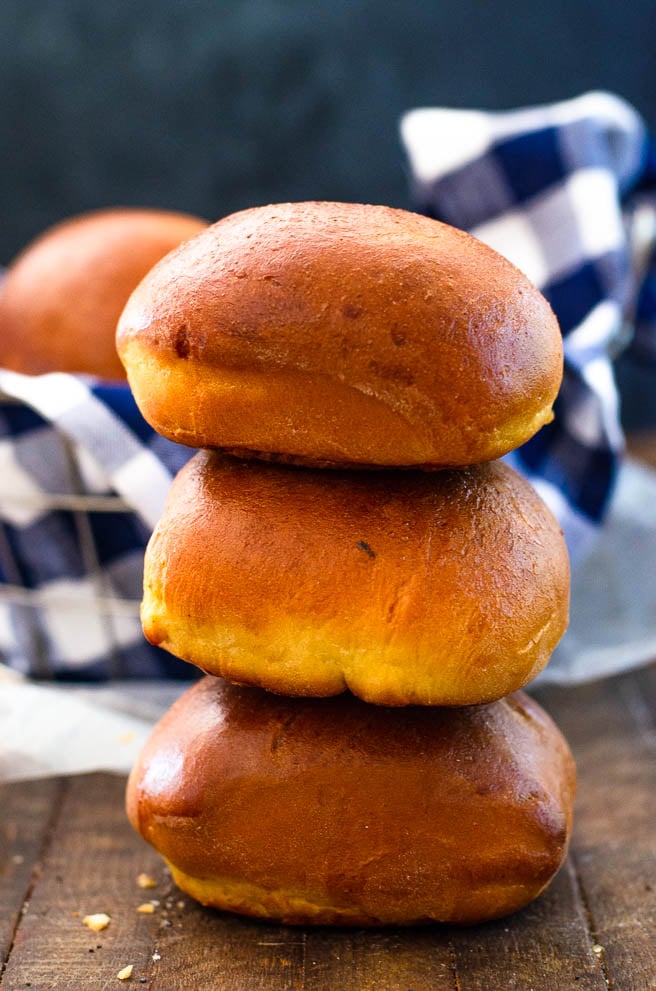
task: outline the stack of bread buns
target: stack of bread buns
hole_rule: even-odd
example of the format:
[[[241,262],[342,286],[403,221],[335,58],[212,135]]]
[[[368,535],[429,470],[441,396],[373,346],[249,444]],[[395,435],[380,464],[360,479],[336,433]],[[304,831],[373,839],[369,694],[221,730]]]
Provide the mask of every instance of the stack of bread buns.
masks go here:
[[[510,263],[465,233],[406,211],[356,204],[298,203],[246,209],[213,225],[164,258],[135,289],[119,321],[116,343],[142,414],[162,435],[200,449],[178,476],[146,554],[142,622],[148,639],[207,672],[159,722],[129,778],[127,802],[131,823],[166,859],[179,886],[206,905],[290,923],[353,924],[474,923],[518,910],[543,891],[564,859],[570,835],[575,772],[568,746],[552,720],[520,690],[545,667],[568,622],[569,562],[560,527],[530,485],[499,459],[549,422],[562,373],[561,335],[548,303]]]

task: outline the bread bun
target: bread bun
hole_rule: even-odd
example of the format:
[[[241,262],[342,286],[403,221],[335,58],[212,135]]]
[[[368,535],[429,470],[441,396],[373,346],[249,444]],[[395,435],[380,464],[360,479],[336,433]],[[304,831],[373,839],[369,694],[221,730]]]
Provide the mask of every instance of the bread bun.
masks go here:
[[[565,857],[571,828],[576,771],[567,744],[553,722],[535,702],[520,694],[483,707],[387,710],[367,705],[348,695],[329,700],[285,699],[208,677],[187,691],[157,725],[130,775],[127,792],[128,815],[135,829],[165,857],[179,886],[205,905],[289,923],[376,925],[439,922],[470,924],[505,915],[526,905],[546,887]]]
[[[146,551],[142,622],[147,639],[213,674],[290,695],[328,696],[348,689],[367,701],[385,704],[460,705],[494,700],[525,684],[543,668],[567,626],[570,566],[560,526],[527,481],[502,462],[443,472],[329,472],[231,459],[215,451],[197,453],[175,479],[164,513]]]
[[[10,265],[0,292],[0,365],[29,375],[57,371],[93,374],[108,379],[125,379],[125,372],[116,352],[115,337],[117,320],[130,293],[153,265],[172,249],[207,226],[205,221],[184,214],[155,210],[122,208],[102,210],[77,216],[52,227],[29,245]]]
[[[164,436],[195,447],[214,447],[318,465],[459,466],[493,459],[519,446],[552,418],[552,405],[562,377],[562,340],[557,323],[545,299],[508,261],[469,235],[425,217],[388,207],[318,202],[258,207],[224,218],[156,267],[132,294],[119,323],[117,343],[134,395],[146,419]]]

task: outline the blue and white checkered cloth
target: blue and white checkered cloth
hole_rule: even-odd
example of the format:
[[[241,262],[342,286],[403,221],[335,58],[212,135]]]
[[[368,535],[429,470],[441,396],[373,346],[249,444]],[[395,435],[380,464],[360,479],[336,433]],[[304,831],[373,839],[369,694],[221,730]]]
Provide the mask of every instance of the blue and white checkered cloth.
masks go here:
[[[474,233],[511,259],[546,293],[558,317],[565,337],[566,371],[554,422],[508,459],[535,484],[560,518],[574,557],[580,556],[603,520],[623,446],[611,356],[622,345],[644,358],[656,359],[656,260],[653,253],[656,192],[656,156],[642,120],[626,103],[608,94],[590,94],[575,100],[536,109],[497,113],[429,109],[412,111],[403,118],[401,127],[417,209]],[[193,452],[160,438],[143,422],[126,385],[105,383],[63,374],[30,377],[0,370],[0,659],[29,675],[72,679],[193,677],[196,669],[145,643],[138,618],[144,546],[163,506],[173,476]]]
[[[162,439],[143,421],[128,387],[60,373],[31,377],[0,369],[0,660],[34,677],[100,680],[108,678],[194,677],[195,669],[145,642],[137,613],[142,592],[143,554],[147,539],[162,510],[173,476],[194,451]]]
[[[567,102],[507,112],[484,112],[434,108],[413,109],[401,119],[401,136],[409,164],[412,193],[417,210],[466,230],[504,254],[542,290],[557,314],[564,337],[565,368],[563,385],[555,406],[555,420],[506,459],[529,478],[561,520],[574,560],[584,554],[604,517],[624,446],[612,359],[624,347],[643,359],[656,360],[656,149],[640,116],[624,101],[609,93],[593,92]]]

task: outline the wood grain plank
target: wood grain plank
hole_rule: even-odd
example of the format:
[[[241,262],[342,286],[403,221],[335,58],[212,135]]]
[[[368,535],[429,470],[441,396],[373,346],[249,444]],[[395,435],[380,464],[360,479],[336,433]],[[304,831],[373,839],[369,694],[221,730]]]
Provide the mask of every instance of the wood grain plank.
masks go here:
[[[175,902],[185,905],[174,925],[159,935],[158,952],[161,956],[157,972],[150,970],[151,987],[175,991],[191,988],[220,988],[226,991],[282,991],[323,991],[334,988],[343,991],[454,991],[455,987],[448,935],[441,930],[362,930],[274,926],[204,909],[174,894]]]
[[[173,925],[161,928],[158,936],[155,955],[161,959],[152,961],[146,972],[148,987],[169,991],[182,991],[190,988],[207,989],[219,988],[223,991],[263,991],[304,988],[305,952],[304,931],[259,923],[203,908],[180,894],[176,889],[171,889],[164,904]]]
[[[14,939],[14,935],[23,906],[30,892],[38,866],[39,858],[49,833],[62,791],[62,782],[50,781],[32,781],[0,785],[0,972],[5,963]]]
[[[494,988],[540,991],[553,991],[558,988],[582,991],[607,991],[607,986],[599,960],[592,951],[592,944],[573,866],[569,859],[548,890],[523,911],[511,917],[469,930],[463,930],[454,936],[459,991],[489,991]]]
[[[152,895],[139,890],[135,880],[140,871],[161,871],[158,856],[132,841],[123,810],[124,780],[107,775],[93,775],[71,779],[48,847],[45,852],[31,897],[17,929],[13,948],[0,984],[0,988],[12,991],[18,988],[78,989],[117,986],[116,974],[125,964],[149,962],[153,944],[153,930],[158,924],[154,916],[139,916],[135,907]],[[84,915],[104,911],[113,918],[109,928],[101,933],[93,933],[81,923]]]
[[[351,991],[437,991],[456,991],[455,966],[449,930],[444,927],[427,927],[419,929],[358,930],[340,930],[320,929],[307,931],[307,947],[303,991],[324,991],[328,988],[347,989]]]
[[[543,699],[571,742],[580,772],[573,849],[573,858],[590,929],[602,970],[612,991],[645,991],[656,988],[656,739],[652,707],[640,684],[648,675],[629,675],[570,690],[550,690]]]

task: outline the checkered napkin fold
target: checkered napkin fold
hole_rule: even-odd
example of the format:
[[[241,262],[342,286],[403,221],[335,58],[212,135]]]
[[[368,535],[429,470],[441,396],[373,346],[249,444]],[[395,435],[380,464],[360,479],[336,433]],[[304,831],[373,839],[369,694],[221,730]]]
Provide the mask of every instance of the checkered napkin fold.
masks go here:
[[[563,384],[555,406],[555,420],[507,460],[529,478],[562,522],[574,560],[587,550],[604,517],[618,469],[623,446],[612,360],[624,348],[643,360],[656,361],[656,147],[639,115],[626,102],[609,93],[593,92],[571,100],[541,107],[494,113],[433,108],[411,110],[401,120],[401,134],[410,167],[412,192],[417,210],[470,232],[511,260],[545,294],[557,316],[564,336],[565,367]]]
[[[475,234],[511,259],[544,291],[558,316],[565,338],[566,370],[554,422],[508,459],[534,483],[561,520],[574,558],[582,558],[603,521],[621,455],[622,441],[611,359],[621,346],[656,360],[656,260],[653,251],[656,156],[642,120],[624,101],[600,92],[544,108],[498,113],[428,109],[410,111],[401,121],[401,135],[409,163],[416,208]],[[143,551],[147,537],[161,511],[172,477],[192,453],[155,435],[140,417],[127,387],[59,374],[31,378],[0,370],[0,659],[27,674],[65,679],[192,677],[194,669],[144,642],[138,618]]]
[[[128,386],[57,373],[31,377],[0,369],[0,660],[32,677],[94,680],[155,677],[190,678],[195,669],[145,642],[139,620],[144,551],[147,539],[161,513],[174,475],[194,452],[158,436],[142,419]]]

